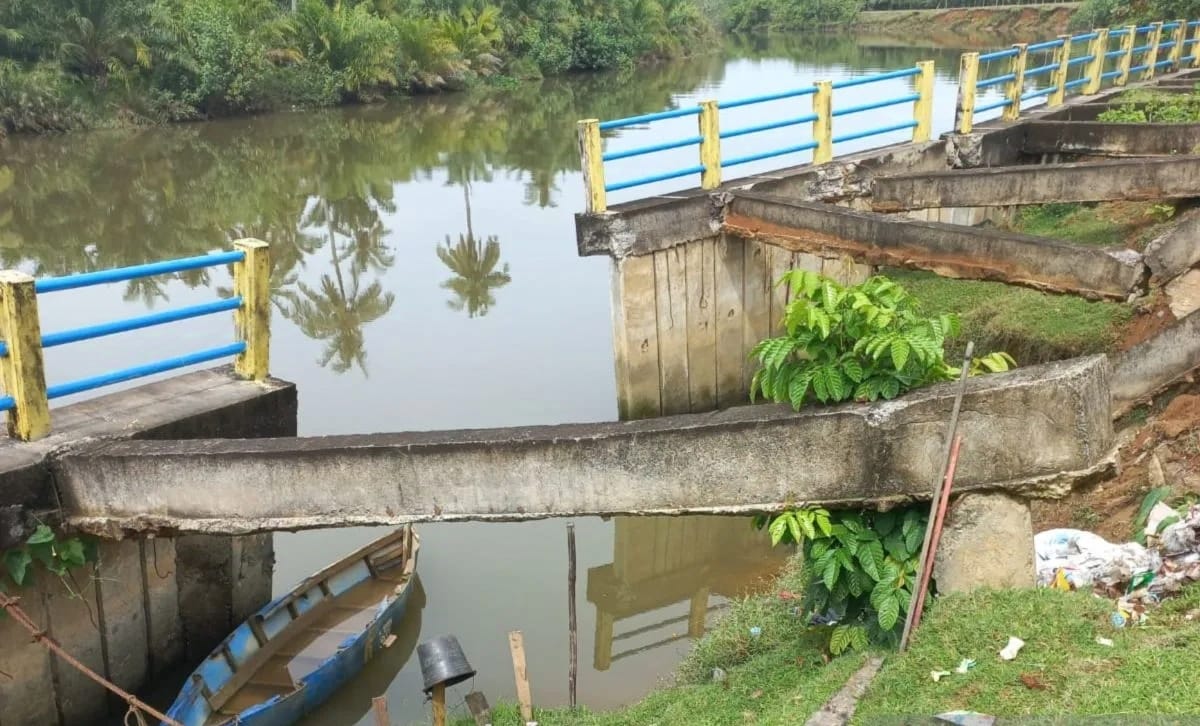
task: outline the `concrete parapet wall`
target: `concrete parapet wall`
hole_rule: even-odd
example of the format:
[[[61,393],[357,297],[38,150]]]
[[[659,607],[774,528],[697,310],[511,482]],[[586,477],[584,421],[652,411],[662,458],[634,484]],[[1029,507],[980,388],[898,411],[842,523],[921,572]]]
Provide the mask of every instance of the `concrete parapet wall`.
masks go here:
[[[66,584],[42,572],[35,585],[17,592],[28,614],[82,662],[124,688],[135,690],[185,657],[196,661],[270,595],[272,556],[270,534],[246,537],[190,536],[134,541],[102,541],[98,565],[77,570]],[[273,380],[261,385],[235,379],[227,368],[184,375],[52,410],[53,435],[31,443],[0,439],[0,550],[23,540],[34,515],[53,519],[59,514],[50,461],[57,452],[81,441],[148,440],[224,437],[287,436],[296,434],[296,390],[291,384]],[[14,678],[0,677],[0,723],[73,726],[123,714],[127,706],[110,699],[102,687],[51,655],[10,619],[0,619],[0,669]]]
[[[100,443],[64,455],[55,463],[65,508],[74,524],[101,531],[159,529],[232,533],[356,524],[386,524],[420,520],[520,519],[591,514],[773,511],[790,503],[869,506],[926,497],[938,475],[945,427],[954,387],[940,384],[889,402],[793,412],[784,406],[744,406],[709,414],[671,416],[643,421],[508,429],[283,439]],[[998,489],[1030,495],[1058,493],[1074,478],[1108,469],[1113,442],[1106,358],[1092,357],[970,380],[960,422],[967,446],[955,485],[963,491]]]
[[[1113,361],[1112,390],[1114,413],[1118,415],[1126,413],[1137,404],[1149,398],[1200,366],[1200,310],[1188,315],[1154,337],[1116,356]]]

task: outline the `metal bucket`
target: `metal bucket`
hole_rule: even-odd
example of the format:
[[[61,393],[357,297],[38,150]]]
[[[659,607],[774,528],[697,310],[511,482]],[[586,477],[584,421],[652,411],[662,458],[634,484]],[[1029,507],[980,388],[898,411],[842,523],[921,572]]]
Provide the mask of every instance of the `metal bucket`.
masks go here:
[[[452,635],[445,635],[427,641],[418,645],[418,656],[422,672],[425,693],[429,693],[435,686],[440,684],[449,687],[464,681],[474,676],[476,672],[469,664],[456,637]]]

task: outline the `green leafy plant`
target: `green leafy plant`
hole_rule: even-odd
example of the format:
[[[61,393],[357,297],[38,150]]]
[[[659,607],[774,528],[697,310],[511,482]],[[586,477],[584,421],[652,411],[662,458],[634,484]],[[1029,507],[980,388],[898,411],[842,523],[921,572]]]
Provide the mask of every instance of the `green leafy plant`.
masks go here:
[[[927,318],[918,313],[916,301],[898,284],[878,275],[850,288],[806,270],[790,270],[776,284],[789,286],[791,298],[784,314],[785,336],[763,339],[749,354],[761,364],[751,383],[751,400],[760,395],[777,402],[790,402],[797,410],[812,397],[824,404],[850,400],[869,401],[892,398],[916,387],[953,378],[960,370],[945,361],[945,340],[959,333],[959,321],[953,314]],[[970,374],[1004,371],[1016,365],[1006,353],[992,353],[974,360]]]
[[[804,614],[812,622],[829,624],[829,650],[836,655],[849,649],[862,650],[870,643],[893,644],[898,637],[903,615],[908,611],[928,517],[917,507],[886,512],[838,510],[808,507],[755,517],[755,527],[768,529],[773,544],[794,543],[802,546],[805,588],[802,603]]]
[[[98,553],[95,539],[76,536],[61,538],[47,525],[41,523],[23,545],[9,549],[0,554],[4,567],[0,575],[0,592],[6,592],[13,587],[21,587],[33,582],[35,570],[39,565],[51,574],[65,579],[73,569],[98,560]]]

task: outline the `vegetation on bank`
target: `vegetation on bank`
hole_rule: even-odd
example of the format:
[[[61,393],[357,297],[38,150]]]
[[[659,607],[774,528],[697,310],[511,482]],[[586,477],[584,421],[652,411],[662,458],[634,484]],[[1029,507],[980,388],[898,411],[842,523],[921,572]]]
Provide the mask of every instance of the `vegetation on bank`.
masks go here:
[[[624,66],[641,59],[679,55],[694,50],[713,28],[693,0],[612,0],[578,3],[556,0],[288,0],[11,0],[0,5],[0,127],[9,131],[61,130],[112,122],[179,120],[375,99],[386,95],[464,87],[483,76],[523,77]]]
[[[1084,0],[1083,4],[1076,12],[1072,21],[1073,27],[1083,29],[1121,26],[1159,21],[1167,21],[1179,18],[1193,19],[1200,16],[1200,0],[1134,0],[1130,2],[1123,0]]]
[[[883,668],[858,704],[853,723],[873,723],[903,715],[924,720],[935,714],[961,709],[997,716],[1104,715],[1200,715],[1200,690],[1194,688],[1194,654],[1200,645],[1200,585],[1194,585],[1149,614],[1149,625],[1118,630],[1109,624],[1112,602],[1081,592],[1068,593],[1049,589],[988,591],[938,597],[929,607],[907,653],[886,653]],[[735,602],[713,629],[701,638],[679,669],[677,682],[626,708],[597,714],[584,709],[535,709],[535,719],[544,726],[711,726],[745,723],[780,725],[802,723],[834,694],[865,660],[865,653],[852,653],[831,659],[822,642],[794,613],[793,601],[779,596],[802,586],[799,558],[792,562],[769,593]],[[495,726],[521,724],[517,710],[507,703],[493,709]],[[1003,661],[996,655],[1012,635],[1027,643],[1014,661]],[[976,660],[968,672],[931,680],[930,671],[954,671],[963,659]],[[1114,640],[1112,648],[1096,642],[1097,636]],[[725,679],[713,680],[714,667],[725,671]],[[762,630],[757,638],[748,633],[755,625]]]

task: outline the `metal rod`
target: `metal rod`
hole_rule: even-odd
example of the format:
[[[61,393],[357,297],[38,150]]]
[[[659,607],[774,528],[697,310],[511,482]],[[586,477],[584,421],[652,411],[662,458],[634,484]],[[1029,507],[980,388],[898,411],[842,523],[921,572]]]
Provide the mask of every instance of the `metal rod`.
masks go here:
[[[967,344],[957,390],[953,405],[946,442],[946,446],[940,478],[935,482],[930,511],[930,519],[925,532],[921,553],[921,564],[917,573],[918,579],[924,576],[924,565],[929,549],[933,527],[945,482],[945,476],[950,464],[954,441],[957,431],[962,400],[973,354],[974,346],[973,341]],[[901,652],[906,649],[911,632],[914,616],[914,612],[917,607],[916,601],[918,593],[915,589],[906,618],[900,645]]]
[[[568,579],[567,583],[568,593],[569,647],[568,703],[570,708],[575,708],[577,704],[577,686],[578,664],[576,603],[576,547],[574,523],[567,523],[568,572]]]
[[[959,434],[955,439],[952,450],[950,462],[946,476],[944,490],[933,527],[933,533],[926,561],[922,571],[911,630],[915,631],[920,622],[930,580],[936,557],[954,478],[962,438]]]

